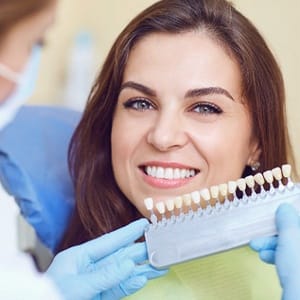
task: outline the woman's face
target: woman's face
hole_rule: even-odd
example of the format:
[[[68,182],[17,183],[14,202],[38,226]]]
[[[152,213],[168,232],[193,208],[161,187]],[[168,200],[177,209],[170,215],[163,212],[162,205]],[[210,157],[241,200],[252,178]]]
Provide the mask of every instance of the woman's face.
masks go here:
[[[126,68],[114,116],[111,139],[112,147],[112,162],[115,178],[121,190],[143,215],[148,215],[144,205],[144,198],[151,197],[157,202],[217,184],[237,179],[241,176],[245,166],[257,158],[259,152],[252,130],[252,126],[248,110],[242,99],[241,76],[239,66],[223,47],[203,32],[191,32],[173,35],[157,33],[150,35],[139,41],[130,54]]]
[[[3,64],[16,73],[21,73],[24,68],[31,53],[32,48],[37,44],[41,44],[49,27],[51,26],[54,21],[56,9],[57,1],[53,0],[50,5],[47,6],[42,10],[33,15],[27,17],[21,20],[7,32],[0,44],[0,63]],[[12,92],[16,84],[10,81],[5,78],[0,76],[0,103],[4,101],[8,95]]]

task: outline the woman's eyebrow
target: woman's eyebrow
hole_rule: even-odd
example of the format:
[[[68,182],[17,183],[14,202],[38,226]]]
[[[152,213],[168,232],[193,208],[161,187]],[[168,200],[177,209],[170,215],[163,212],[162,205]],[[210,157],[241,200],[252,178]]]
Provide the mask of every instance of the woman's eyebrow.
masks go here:
[[[231,94],[226,90],[220,87],[207,87],[205,88],[193,89],[188,91],[185,96],[186,98],[193,97],[209,95],[218,94],[224,95],[234,101],[236,101],[235,100]]]
[[[193,89],[188,91],[185,96],[187,98],[209,95],[218,94],[224,95],[230,99],[234,101],[236,101],[235,100],[231,94],[226,90],[220,87],[207,87],[205,88]],[[141,92],[146,95],[153,97],[156,97],[156,92],[152,89],[143,85],[142,84],[131,81],[126,81],[128,82],[123,83],[121,87],[120,92],[125,88],[129,88],[137,90]]]
[[[124,83],[123,83],[121,87],[120,92],[124,89],[127,88],[129,88],[137,90],[148,96],[155,97],[156,97],[157,94],[156,93],[154,90],[141,84],[132,81],[128,81]]]

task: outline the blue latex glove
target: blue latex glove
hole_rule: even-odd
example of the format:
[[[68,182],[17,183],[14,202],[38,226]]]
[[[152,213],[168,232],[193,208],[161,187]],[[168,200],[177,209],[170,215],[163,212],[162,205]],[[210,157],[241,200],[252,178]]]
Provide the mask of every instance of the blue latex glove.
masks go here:
[[[278,233],[278,236],[273,237],[261,238],[251,241],[250,245],[254,250],[259,252],[260,258],[267,263],[275,263],[277,271],[283,291],[283,295],[282,299],[287,300],[293,300],[300,299],[300,223],[300,219],[295,209],[290,204],[282,204],[278,209],[276,213],[276,225]]]
[[[65,299],[76,300],[91,299],[106,300],[119,299],[135,292],[143,287],[149,279],[164,275],[167,271],[160,271],[153,268],[145,262],[147,258],[145,243],[134,243],[134,241],[143,235],[144,230],[148,224],[147,219],[141,219],[130,224],[113,232],[78,246],[72,247],[60,253],[55,257],[46,274],[55,282]]]

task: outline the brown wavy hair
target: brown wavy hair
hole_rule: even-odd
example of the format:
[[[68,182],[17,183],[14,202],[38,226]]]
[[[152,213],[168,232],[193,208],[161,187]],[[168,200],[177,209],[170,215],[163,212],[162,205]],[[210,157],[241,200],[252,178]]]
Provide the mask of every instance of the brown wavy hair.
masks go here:
[[[261,35],[249,20],[233,7],[231,3],[224,0],[163,0],[157,2],[142,12],[130,22],[117,38],[108,55],[90,94],[87,105],[79,125],[72,138],[69,150],[69,165],[75,188],[76,200],[76,209],[58,251],[96,237],[122,226],[140,217],[140,214],[118,187],[114,178],[111,161],[111,149],[110,140],[114,112],[116,105],[128,56],[134,45],[149,34],[160,32],[171,34],[178,34],[190,31],[204,30],[212,38],[217,41],[235,58],[239,65],[242,77],[243,96],[251,114],[254,132],[259,142],[261,150],[259,171],[273,168],[288,162],[293,163],[293,159],[286,125],[285,100],[284,84],[281,72],[273,55]],[[244,174],[248,174],[250,169],[246,168]]]

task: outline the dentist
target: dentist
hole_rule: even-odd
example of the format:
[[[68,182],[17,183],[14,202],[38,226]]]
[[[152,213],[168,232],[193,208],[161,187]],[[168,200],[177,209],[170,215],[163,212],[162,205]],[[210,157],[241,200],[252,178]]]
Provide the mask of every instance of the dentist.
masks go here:
[[[133,293],[143,287],[149,279],[165,274],[155,270],[145,262],[147,258],[145,243],[133,243],[143,235],[144,230],[148,223],[146,219],[141,219],[109,234],[75,247],[70,248],[60,253],[55,257],[46,274],[40,274],[28,262],[28,268],[13,268],[5,267],[5,263],[0,263],[0,299],[73,299],[119,299]],[[46,32],[54,21],[57,2],[56,0],[8,0],[0,2],[0,130],[13,120],[20,107],[30,96],[34,88],[40,58],[40,54]],[[3,244],[0,256],[4,253],[3,262],[5,259],[5,248],[10,246]],[[0,224],[1,228],[8,231],[7,224]],[[7,261],[8,266],[14,265],[14,261]]]

